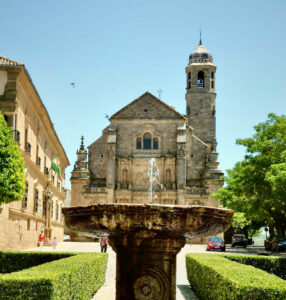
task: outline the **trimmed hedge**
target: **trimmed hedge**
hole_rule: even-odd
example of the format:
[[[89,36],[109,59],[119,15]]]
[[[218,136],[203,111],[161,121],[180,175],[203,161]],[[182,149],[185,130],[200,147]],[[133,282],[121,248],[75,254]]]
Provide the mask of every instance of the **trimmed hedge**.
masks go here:
[[[286,278],[286,257],[265,257],[249,255],[227,255],[225,257],[233,261],[258,268],[267,272],[275,275],[285,280]]]
[[[38,252],[10,252],[0,251],[0,273],[9,273],[18,271],[52,261],[67,257],[75,254],[69,253],[60,253]]]
[[[83,300],[92,298],[92,297],[105,281],[105,275],[107,263],[107,254],[103,253],[69,253],[70,257],[59,259],[17,272],[6,274],[0,274],[0,299],[39,300],[44,300],[51,299],[55,300],[64,299],[79,299]],[[56,253],[50,253],[51,256]],[[61,252],[56,255],[62,255]]]
[[[202,299],[237,299],[266,300],[270,299],[281,300],[286,300],[286,282],[277,276],[273,275],[249,265],[244,265],[228,259],[224,255],[201,254],[186,254],[186,260],[187,274],[191,287],[196,291],[199,298]]]

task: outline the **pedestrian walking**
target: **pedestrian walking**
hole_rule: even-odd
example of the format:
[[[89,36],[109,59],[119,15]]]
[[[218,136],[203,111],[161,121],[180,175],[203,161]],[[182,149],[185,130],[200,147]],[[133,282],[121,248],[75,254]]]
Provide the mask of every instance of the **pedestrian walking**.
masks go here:
[[[100,240],[101,252],[106,252],[107,250],[107,238],[105,237],[101,237]]]
[[[53,245],[53,249],[55,250],[57,245],[57,241],[56,237],[54,237],[52,245]]]
[[[43,231],[42,230],[38,238],[38,242],[41,250],[42,250],[45,239],[45,236]]]

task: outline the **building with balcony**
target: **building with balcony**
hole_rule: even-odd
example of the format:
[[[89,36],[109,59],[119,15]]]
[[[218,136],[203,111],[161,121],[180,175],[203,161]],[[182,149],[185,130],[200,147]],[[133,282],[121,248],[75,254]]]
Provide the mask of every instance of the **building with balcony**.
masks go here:
[[[18,144],[25,162],[26,184],[25,194],[22,200],[1,205],[0,208],[0,250],[15,250],[36,247],[39,233],[43,230],[46,236],[46,242],[49,243],[55,235],[58,241],[62,241],[64,232],[63,219],[61,211],[65,197],[65,169],[69,164],[65,151],[57,135],[47,110],[42,101],[37,91],[27,70],[23,64],[4,57],[0,55],[0,111],[13,132],[14,139]],[[60,158],[61,179],[51,168],[51,164],[57,155]]]

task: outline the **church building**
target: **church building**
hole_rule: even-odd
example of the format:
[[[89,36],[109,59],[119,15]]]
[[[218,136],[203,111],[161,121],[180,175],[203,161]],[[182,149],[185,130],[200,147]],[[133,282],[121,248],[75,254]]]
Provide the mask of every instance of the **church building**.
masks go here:
[[[213,62],[213,57],[200,41],[199,46],[190,54],[188,64],[185,69],[186,73],[186,115],[179,113],[172,107],[148,92],[145,93],[117,112],[110,117],[110,125],[103,130],[101,137],[85,148],[83,140],[77,153],[77,159],[71,176],[72,194],[71,205],[75,206],[102,203],[149,203],[148,190],[150,186],[148,173],[149,161],[154,158],[159,171],[158,178],[158,183],[153,183],[152,203],[187,205],[219,206],[218,201],[212,198],[211,194],[217,191],[223,184],[222,173],[218,168],[218,159],[215,124],[216,116],[216,106],[215,77],[216,67]]]

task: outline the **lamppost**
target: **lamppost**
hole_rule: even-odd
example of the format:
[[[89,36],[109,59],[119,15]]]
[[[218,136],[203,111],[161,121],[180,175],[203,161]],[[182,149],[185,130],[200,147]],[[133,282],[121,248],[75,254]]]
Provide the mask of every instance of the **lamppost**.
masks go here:
[[[52,241],[52,235],[51,220],[51,216],[52,192],[50,188],[48,186],[46,193],[45,193],[47,209],[46,217],[45,232],[46,239],[46,243],[50,244]]]
[[[266,234],[266,240],[267,238],[267,232],[269,231],[268,227],[264,227],[266,228],[264,229]]]

